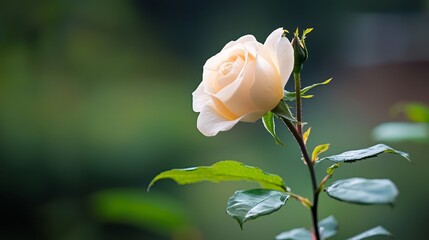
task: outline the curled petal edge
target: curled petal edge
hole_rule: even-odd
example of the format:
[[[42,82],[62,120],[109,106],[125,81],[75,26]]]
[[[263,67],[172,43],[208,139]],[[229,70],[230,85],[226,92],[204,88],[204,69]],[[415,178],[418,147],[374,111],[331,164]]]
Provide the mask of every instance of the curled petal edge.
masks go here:
[[[219,115],[213,107],[209,105],[205,105],[202,109],[198,117],[197,122],[197,127],[200,132],[204,135],[208,137],[217,135],[220,131],[227,131],[229,130],[242,119],[238,118],[233,120],[228,120],[224,119],[221,115]]]

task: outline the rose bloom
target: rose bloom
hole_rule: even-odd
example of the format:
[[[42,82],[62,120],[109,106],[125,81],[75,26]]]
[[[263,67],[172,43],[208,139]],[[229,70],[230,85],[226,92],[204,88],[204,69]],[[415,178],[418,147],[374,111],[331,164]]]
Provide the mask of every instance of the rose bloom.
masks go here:
[[[278,104],[283,97],[285,85],[293,69],[294,59],[293,49],[287,37],[282,37],[283,29],[279,28],[272,32],[267,38],[264,44],[259,43],[253,35],[246,35],[235,41],[229,42],[219,53],[207,60],[203,68],[203,81],[193,93],[193,111],[200,112],[197,122],[197,129],[206,136],[214,136],[220,131],[226,131],[230,129],[238,122],[254,122],[261,118]]]

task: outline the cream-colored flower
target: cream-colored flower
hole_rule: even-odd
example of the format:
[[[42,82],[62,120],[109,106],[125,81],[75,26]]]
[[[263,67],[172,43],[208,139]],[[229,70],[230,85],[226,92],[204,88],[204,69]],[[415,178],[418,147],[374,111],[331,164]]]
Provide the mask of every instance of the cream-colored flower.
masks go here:
[[[206,136],[214,136],[220,131],[226,131],[230,129],[238,122],[254,122],[262,117],[276,106],[283,97],[284,87],[292,71],[294,63],[294,56],[292,47],[287,37],[282,37],[283,29],[279,28],[272,32],[267,38],[264,44],[259,43],[253,35],[246,35],[235,41],[229,42],[219,53],[207,60],[203,68],[203,81],[193,93],[193,110],[200,113],[197,122],[198,129]]]

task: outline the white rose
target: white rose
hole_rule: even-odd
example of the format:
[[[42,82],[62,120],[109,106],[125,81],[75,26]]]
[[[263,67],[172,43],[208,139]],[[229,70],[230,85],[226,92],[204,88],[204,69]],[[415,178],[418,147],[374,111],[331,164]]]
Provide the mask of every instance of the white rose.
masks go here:
[[[206,136],[214,136],[220,131],[226,131],[230,129],[238,122],[254,122],[262,117],[276,106],[283,97],[285,85],[293,69],[294,61],[294,55],[292,46],[286,37],[282,37],[283,29],[279,28],[272,32],[267,38],[264,44],[259,43],[253,35],[247,35],[228,43],[219,53],[207,60],[203,68],[203,81],[193,93],[193,110],[200,113],[197,122],[197,129]]]

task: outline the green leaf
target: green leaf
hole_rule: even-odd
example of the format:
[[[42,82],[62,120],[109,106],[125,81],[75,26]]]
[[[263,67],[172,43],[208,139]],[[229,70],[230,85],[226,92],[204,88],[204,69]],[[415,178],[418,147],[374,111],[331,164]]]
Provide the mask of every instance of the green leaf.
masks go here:
[[[289,197],[289,195],[283,192],[273,190],[261,189],[252,189],[250,190],[246,190],[236,191],[233,196],[229,198],[227,205],[227,213],[232,217],[237,220],[241,228],[246,221],[258,218],[258,217],[270,214],[278,210],[285,204]]]
[[[281,177],[277,175],[266,173],[260,169],[255,167],[245,165],[239,162],[230,160],[226,160],[215,163],[211,166],[204,166],[181,169],[175,169],[163,172],[157,175],[149,184],[148,191],[156,181],[163,179],[171,179],[182,185],[207,181],[218,183],[222,181],[254,181],[259,183],[263,188],[286,191],[287,189]]]
[[[332,80],[332,78],[330,78],[324,81],[324,82],[313,84],[302,89],[301,90],[301,94],[304,94],[313,88],[321,85],[325,85],[329,84]]]
[[[296,122],[296,120],[292,114],[290,110],[290,108],[282,99],[277,106],[272,110],[273,113],[279,117],[282,117],[294,122]]]
[[[381,124],[374,128],[372,132],[373,138],[377,141],[400,142],[416,142],[425,143],[429,142],[429,124],[425,123],[418,123],[396,122],[389,122]]]
[[[410,161],[410,159],[409,154],[401,151],[398,151],[384,144],[378,144],[371,147],[363,149],[347,151],[338,155],[335,155],[323,158],[317,161],[317,163],[322,162],[320,161],[328,160],[334,162],[352,162],[361,160],[369,158],[375,157],[382,153],[391,153],[398,154]]]
[[[276,134],[275,127],[274,114],[270,111],[263,116],[262,121],[265,128],[273,137],[275,140],[277,144],[284,145],[277,136]]]
[[[306,35],[313,31],[313,28],[309,28],[305,29],[302,35],[302,40],[305,41]]]
[[[387,179],[373,179],[353,178],[342,180],[335,181],[330,187],[325,189],[325,192],[331,197],[338,200],[353,203],[367,205],[393,204],[399,192],[394,183]]]
[[[322,238],[323,239],[329,238],[333,236],[337,233],[338,225],[338,223],[334,216],[330,216],[320,221],[319,222],[319,231]]]
[[[375,227],[362,233],[348,239],[346,240],[358,240],[365,239],[371,237],[380,235],[393,236],[391,233],[384,228],[380,226],[376,226],[378,227]]]
[[[288,101],[295,101],[296,99],[296,93],[294,92],[290,92],[286,90],[284,90],[284,95],[283,100]]]
[[[310,127],[304,132],[303,137],[304,144],[306,144],[308,139],[311,132],[311,127]]]
[[[324,152],[328,150],[330,145],[331,144],[323,144],[316,146],[313,151],[312,154],[312,161],[315,162],[318,158],[319,155]]]
[[[328,79],[323,82],[314,84],[306,87],[302,89],[301,90],[301,97],[304,98],[311,98],[314,96],[312,95],[305,95],[306,93],[307,92],[313,88],[321,85],[325,85],[330,83],[332,79],[331,77],[330,79]],[[284,93],[284,98],[282,99],[289,101],[295,101],[296,97],[296,92],[289,92],[285,90]]]
[[[336,169],[341,166],[342,163],[340,162],[338,163],[336,163],[332,165],[328,168],[327,167],[327,171],[326,171],[328,175],[332,176]]]
[[[311,234],[307,229],[303,228],[297,228],[287,231],[283,232],[276,236],[275,240],[311,240],[312,238]]]
[[[319,232],[321,236],[321,239],[325,239],[329,238],[333,236],[337,233],[338,226],[338,222],[337,221],[333,216],[330,216],[320,221],[319,222]],[[283,232],[276,236],[276,240],[311,240],[312,238],[310,231],[304,228],[298,228]]]

